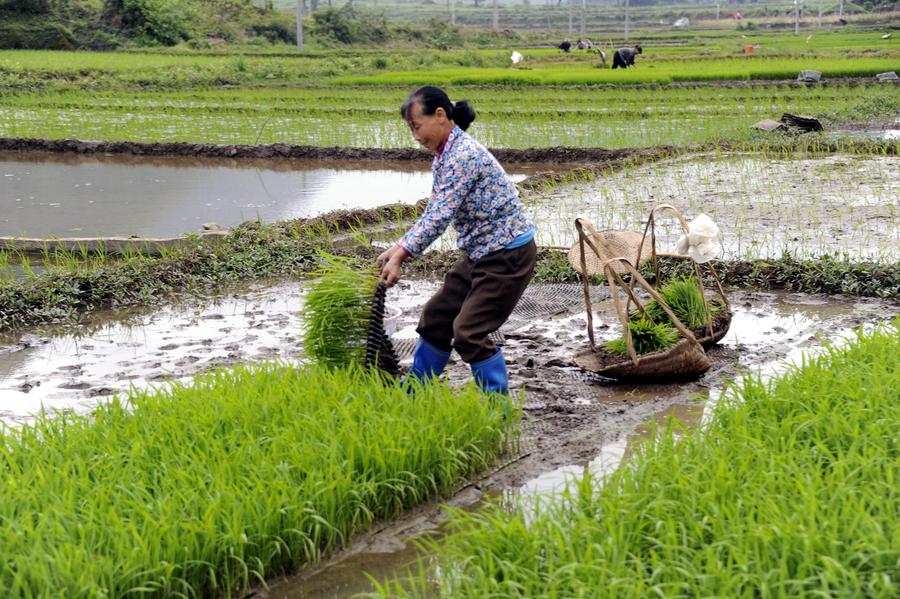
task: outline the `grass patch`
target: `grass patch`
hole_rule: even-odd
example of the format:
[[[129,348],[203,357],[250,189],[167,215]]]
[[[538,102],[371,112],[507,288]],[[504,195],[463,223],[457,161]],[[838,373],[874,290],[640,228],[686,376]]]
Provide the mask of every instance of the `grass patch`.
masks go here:
[[[716,260],[715,267],[723,284],[727,287],[753,289],[783,289],[798,292],[831,294],[900,299],[900,263],[887,263],[827,255],[802,259],[786,255],[776,259],[742,260]],[[556,250],[542,250],[536,267],[534,281],[540,283],[580,283],[580,276],[567,262],[564,252]],[[691,265],[683,260],[664,258],[660,259],[660,276],[663,280],[690,276],[693,271]],[[640,268],[642,275],[652,281],[652,268],[647,264]],[[704,279],[704,285],[711,288],[715,282],[711,279]],[[592,283],[603,284],[601,278],[594,276]]]
[[[602,482],[585,476],[561,500],[510,513],[497,509],[478,514],[454,513],[454,533],[438,547],[441,576],[426,580],[424,573],[412,581],[409,592],[391,582],[382,587],[383,595],[427,597],[646,597],[650,596],[785,597],[895,597],[900,591],[900,518],[898,427],[900,423],[900,374],[896,357],[900,349],[900,318],[867,335],[861,331],[847,347],[831,347],[766,384],[754,376],[734,386],[717,408],[712,422],[703,429],[686,433],[673,423],[639,448],[627,464]]]
[[[0,585],[10,597],[227,596],[308,562],[345,542],[352,533],[366,529],[374,519],[394,516],[404,509],[451,488],[487,464],[503,449],[515,417],[504,421],[473,385],[455,391],[438,382],[422,386],[412,398],[405,390],[361,369],[296,368],[272,364],[220,371],[167,391],[136,393],[126,403],[121,397],[99,406],[93,415],[40,414],[33,423],[3,431],[0,445],[3,497],[0,501]]]
[[[406,71],[382,73],[374,75],[342,75],[332,80],[336,85],[405,85],[410,86],[431,84],[440,85],[577,85],[667,83],[693,81],[795,79],[801,69],[814,69],[823,73],[823,77],[866,77],[897,68],[898,57],[861,57],[843,58],[827,57],[737,58],[717,57],[692,62],[676,61],[653,61],[646,58],[640,69],[614,70],[583,62],[563,64],[546,62],[533,69],[485,68],[468,68],[434,69],[427,72]]]

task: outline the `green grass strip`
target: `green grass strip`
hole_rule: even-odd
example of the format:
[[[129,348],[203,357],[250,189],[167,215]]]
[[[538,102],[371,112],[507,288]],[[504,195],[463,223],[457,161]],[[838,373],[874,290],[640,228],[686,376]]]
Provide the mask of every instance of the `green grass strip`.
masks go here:
[[[639,447],[633,458],[600,486],[588,476],[570,488],[566,499],[510,514],[499,509],[473,515],[455,513],[455,533],[440,547],[441,575],[437,589],[422,577],[408,593],[391,583],[389,589],[399,595],[459,597],[891,597],[900,596],[900,434],[900,322],[899,318],[868,335],[860,331],[847,347],[831,347],[767,383],[755,377],[733,386],[706,428],[685,433],[673,425]]]
[[[680,62],[653,62],[649,60],[638,69],[614,70],[581,63],[541,65],[534,69],[498,68],[455,68],[431,69],[426,72],[416,71],[385,72],[374,75],[344,75],[333,78],[330,83],[341,85],[424,85],[428,83],[446,85],[587,85],[657,83],[662,84],[691,81],[794,79],[802,69],[820,70],[824,77],[869,77],[886,70],[896,70],[900,64],[900,57],[804,58],[718,58],[690,63]]]
[[[459,483],[466,476],[484,467],[502,448],[514,419],[502,420],[473,385],[455,391],[438,382],[419,388],[415,395],[361,370],[332,370],[271,364],[210,373],[190,386],[133,395],[128,406],[118,399],[100,406],[93,415],[40,415],[32,424],[2,432],[0,489],[0,586],[9,597],[165,597],[226,596],[316,558],[380,517],[389,517]]]

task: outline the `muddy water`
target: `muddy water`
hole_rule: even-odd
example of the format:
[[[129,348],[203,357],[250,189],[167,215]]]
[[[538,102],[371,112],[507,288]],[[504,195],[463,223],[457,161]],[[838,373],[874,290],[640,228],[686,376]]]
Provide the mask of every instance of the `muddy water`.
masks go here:
[[[798,256],[833,254],[897,261],[900,257],[900,159],[895,156],[859,156],[841,155],[795,159],[779,156],[709,155],[668,160],[612,173],[592,181],[575,182],[545,191],[532,191],[525,197],[538,222],[538,243],[568,245],[575,242],[574,218],[588,217],[598,229],[642,229],[650,209],[658,203],[671,203],[689,219],[707,212],[721,228],[723,247],[720,258],[756,258],[779,257],[786,251]],[[679,232],[670,217],[663,218],[661,251],[672,251]]]
[[[520,326],[507,334],[509,360],[514,383],[518,378],[536,397],[526,402],[526,413],[535,419],[574,418],[579,405],[587,412],[586,427],[562,433],[569,438],[557,448],[562,465],[553,467],[553,460],[522,468],[517,474],[492,476],[450,498],[448,505],[477,511],[489,497],[511,506],[553,501],[568,482],[589,472],[601,477],[614,471],[652,431],[674,419],[688,427],[696,426],[704,418],[705,396],[719,396],[728,378],[747,368],[776,372],[804,352],[819,350],[823,339],[836,339],[848,334],[851,327],[896,315],[899,305],[797,294],[734,293],[735,313],[733,328],[712,355],[714,367],[700,384],[686,387],[659,385],[580,385],[574,373],[556,379],[555,385],[565,387],[562,393],[575,395],[570,403],[558,402],[547,411],[553,400],[540,390],[539,378],[554,378],[525,372],[522,365],[538,359],[548,364],[561,359],[552,349],[557,342],[565,354],[578,342],[579,334],[572,329],[584,317],[575,310],[547,321]],[[434,577],[432,557],[417,544],[423,539],[437,539],[446,532],[441,524],[445,513],[437,506],[424,514],[416,513],[374,535],[366,535],[351,545],[351,549],[298,576],[273,585],[266,596],[289,599],[312,598],[344,598],[375,590],[371,579],[378,581],[423,575]],[[523,340],[546,338],[540,359],[520,345]],[[541,451],[541,440],[526,441],[526,450]],[[607,321],[598,325],[606,338],[615,327],[603,328]],[[616,414],[632,412],[636,417],[617,419]],[[609,408],[604,414],[590,409],[599,405]],[[579,449],[566,450],[566,443]],[[451,379],[458,375],[458,369],[451,373]],[[546,430],[544,435],[560,434]]]
[[[368,208],[393,203],[412,203],[430,194],[431,176],[427,163],[330,162],[164,158],[0,153],[0,236],[53,237],[121,236],[172,237],[199,229],[207,221],[230,227],[252,218],[267,222],[315,215],[337,209]]]
[[[451,504],[476,510],[485,496],[516,498],[540,497],[558,490],[567,478],[588,471],[599,473],[612,471],[631,451],[653,421],[664,422],[670,414],[690,425],[702,418],[704,397],[717,398],[729,378],[747,368],[768,368],[821,345],[821,339],[834,339],[861,324],[879,322],[900,312],[898,303],[785,293],[734,292],[730,296],[735,313],[731,329],[720,345],[709,353],[713,368],[699,381],[675,385],[611,385],[594,382],[570,362],[575,351],[587,343],[581,286],[533,285],[503,331],[512,389],[525,388],[525,429],[520,454],[508,464],[450,499]],[[234,290],[202,303],[174,305],[151,311],[101,313],[77,330],[46,329],[0,340],[0,414],[8,424],[23,422],[42,407],[85,412],[113,393],[166,384],[167,379],[183,380],[210,368],[264,360],[302,361],[299,344],[302,328],[303,283],[286,281]],[[346,597],[372,588],[366,572],[379,579],[403,572],[416,555],[410,539],[438,529],[443,516],[438,501],[394,522],[386,523],[319,568],[273,586],[269,597]],[[434,281],[407,281],[389,290],[388,303],[403,310],[394,340],[408,364],[418,312],[437,287]],[[601,341],[618,335],[618,325],[601,288],[594,293],[595,329]],[[453,385],[471,378],[467,365],[453,359],[447,376]]]

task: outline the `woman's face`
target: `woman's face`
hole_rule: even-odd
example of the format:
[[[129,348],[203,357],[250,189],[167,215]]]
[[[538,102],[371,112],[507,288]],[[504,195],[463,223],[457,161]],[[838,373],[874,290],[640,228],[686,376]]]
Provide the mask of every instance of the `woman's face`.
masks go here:
[[[410,107],[409,114],[407,121],[411,131],[416,141],[429,150],[435,152],[446,139],[451,128],[450,123],[443,108],[438,107],[433,115],[422,115],[422,107],[420,102],[413,102]]]

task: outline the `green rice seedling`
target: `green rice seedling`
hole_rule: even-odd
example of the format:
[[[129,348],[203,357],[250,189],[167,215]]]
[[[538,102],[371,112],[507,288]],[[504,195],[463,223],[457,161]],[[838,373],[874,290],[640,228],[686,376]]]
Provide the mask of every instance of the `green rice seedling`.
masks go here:
[[[687,328],[693,329],[707,324],[706,310],[702,295],[694,277],[690,276],[676,279],[668,282],[659,289],[659,293],[675,315]],[[650,300],[645,307],[651,319],[657,323],[669,323],[668,316],[656,300]],[[636,310],[631,313],[632,318],[642,318],[640,311]],[[718,307],[710,302],[710,313],[716,312]]]
[[[492,462],[511,443],[512,422],[490,407],[474,384],[455,389],[437,380],[424,384],[416,396],[366,370],[261,364],[213,372],[188,385],[174,385],[104,402],[91,415],[39,413],[33,421],[0,431],[0,552],[4,557],[0,586],[8,597],[242,597],[249,586],[313,562],[378,519],[389,518],[437,494],[446,493]]]
[[[900,348],[899,318],[868,333],[860,329],[847,345],[828,347],[817,356],[808,356],[769,382],[752,375],[731,387],[713,410],[707,425],[690,431],[673,421],[636,446],[624,466],[605,478],[588,474],[559,497],[513,510],[500,504],[476,513],[453,512],[448,538],[428,545],[436,552],[435,569],[423,569],[405,589],[395,582],[381,586],[382,597],[482,598],[487,597],[897,597],[900,590],[896,564],[900,563],[897,433],[900,418],[898,353]]]
[[[321,256],[324,265],[314,274],[319,277],[307,294],[304,307],[304,318],[306,327],[303,339],[303,347],[309,357],[321,364],[333,367],[339,367],[362,363],[364,359],[371,304],[377,284],[377,272],[373,269],[362,268],[345,258],[336,257],[323,252]]]
[[[628,326],[631,333],[635,352],[639,355],[665,350],[675,345],[680,337],[678,332],[666,323],[661,322],[656,324],[642,318],[635,320],[630,320]],[[608,341],[605,346],[610,352],[624,356],[628,356],[625,336]]]

